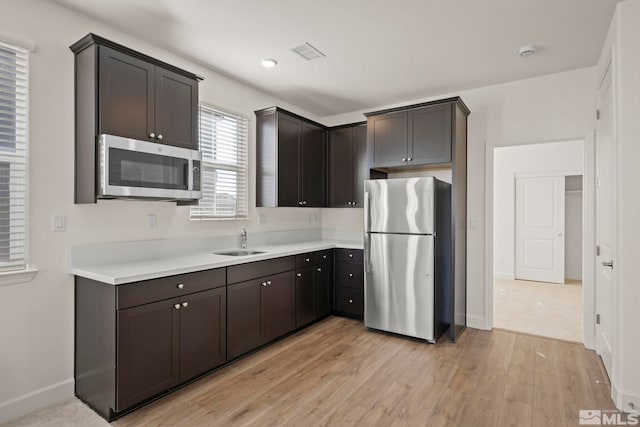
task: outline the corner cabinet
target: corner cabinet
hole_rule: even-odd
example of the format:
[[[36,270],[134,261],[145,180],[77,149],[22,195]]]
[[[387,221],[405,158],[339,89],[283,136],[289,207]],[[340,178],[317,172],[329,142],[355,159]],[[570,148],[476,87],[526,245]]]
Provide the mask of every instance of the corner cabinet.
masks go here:
[[[363,207],[364,193],[364,181],[370,178],[366,152],[367,131],[366,122],[350,125],[337,127],[329,129],[328,148],[328,206],[342,208]]]
[[[95,203],[96,187],[96,141],[100,133],[192,149],[198,149],[198,85],[200,78],[191,73],[90,33],[70,47],[75,55],[75,96],[76,180],[75,203]]]
[[[261,207],[326,207],[326,127],[276,107],[254,112],[257,118],[256,129],[257,152],[256,177],[256,206]]]

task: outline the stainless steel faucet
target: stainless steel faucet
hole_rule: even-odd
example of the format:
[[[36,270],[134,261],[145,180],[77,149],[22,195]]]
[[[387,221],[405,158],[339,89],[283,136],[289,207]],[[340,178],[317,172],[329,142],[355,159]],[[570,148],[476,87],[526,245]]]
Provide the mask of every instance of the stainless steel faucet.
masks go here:
[[[241,237],[241,248],[243,249],[247,249],[247,232],[245,228],[242,228],[241,231],[240,235]]]

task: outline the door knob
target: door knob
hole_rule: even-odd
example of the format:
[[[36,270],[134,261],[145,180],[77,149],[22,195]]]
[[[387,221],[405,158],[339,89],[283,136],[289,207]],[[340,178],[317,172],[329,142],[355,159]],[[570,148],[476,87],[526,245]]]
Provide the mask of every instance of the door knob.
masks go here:
[[[261,286],[266,287],[267,285],[267,283],[266,282],[262,282],[261,285]]]
[[[407,160],[410,162],[413,160],[410,156]]]
[[[179,289],[183,289],[184,288],[184,284],[180,283],[177,285],[178,290]]]
[[[154,138],[156,137],[155,132],[154,134],[153,132],[149,134],[149,138]]]
[[[407,160],[407,158],[402,158],[402,162],[406,162]]]
[[[349,273],[348,277],[349,276],[351,279],[353,277],[353,273]]]
[[[163,135],[161,134],[160,133],[157,137],[158,140],[162,140],[163,139]]]
[[[179,302],[178,304],[175,304],[174,307],[176,310],[179,310],[181,306],[180,306]]]
[[[602,264],[604,267],[608,267],[612,269],[613,269],[613,260],[609,261],[611,262],[602,262]]]
[[[349,299],[349,303],[352,304],[353,302],[353,300],[351,299]]]
[[[301,273],[297,273],[296,275],[297,277],[301,277],[303,275]]]
[[[317,268],[317,271],[320,272],[323,270],[321,268]]]
[[[269,280],[265,283],[267,283],[267,285],[271,285],[272,282]]]
[[[188,302],[184,302],[181,304],[183,305],[181,306],[186,308],[188,306]]]

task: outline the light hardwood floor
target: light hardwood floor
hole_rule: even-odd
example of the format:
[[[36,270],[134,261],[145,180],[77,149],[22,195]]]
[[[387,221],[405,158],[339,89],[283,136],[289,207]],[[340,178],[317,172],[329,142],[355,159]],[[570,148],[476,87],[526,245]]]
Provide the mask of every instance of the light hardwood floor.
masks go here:
[[[331,317],[114,422],[115,426],[266,426],[374,425],[385,426],[551,426],[578,425],[578,409],[614,409],[607,386],[596,384],[596,380],[606,381],[594,352],[586,350],[582,345],[504,331],[485,331],[466,329],[457,344],[443,342],[433,345],[407,338],[367,331],[361,322],[337,317]]]

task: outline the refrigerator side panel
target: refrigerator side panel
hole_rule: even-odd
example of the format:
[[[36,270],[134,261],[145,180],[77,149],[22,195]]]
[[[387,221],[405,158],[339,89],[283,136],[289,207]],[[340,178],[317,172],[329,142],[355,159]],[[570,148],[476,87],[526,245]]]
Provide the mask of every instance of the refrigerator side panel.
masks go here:
[[[368,228],[364,231],[388,233],[425,234],[433,234],[434,228],[435,179],[431,177],[378,180],[365,180],[365,192],[368,196],[368,200],[365,214],[367,219],[365,223]]]
[[[454,266],[451,215],[451,185],[438,180],[437,185],[436,209],[435,213],[436,223],[435,254],[435,281],[434,285],[435,289],[435,337],[437,339],[450,328],[453,322],[454,310],[454,293],[453,270]]]
[[[433,342],[435,341],[434,328],[435,317],[434,312],[434,237],[429,235],[385,234],[365,233],[365,310],[364,321],[366,327],[424,339]]]

